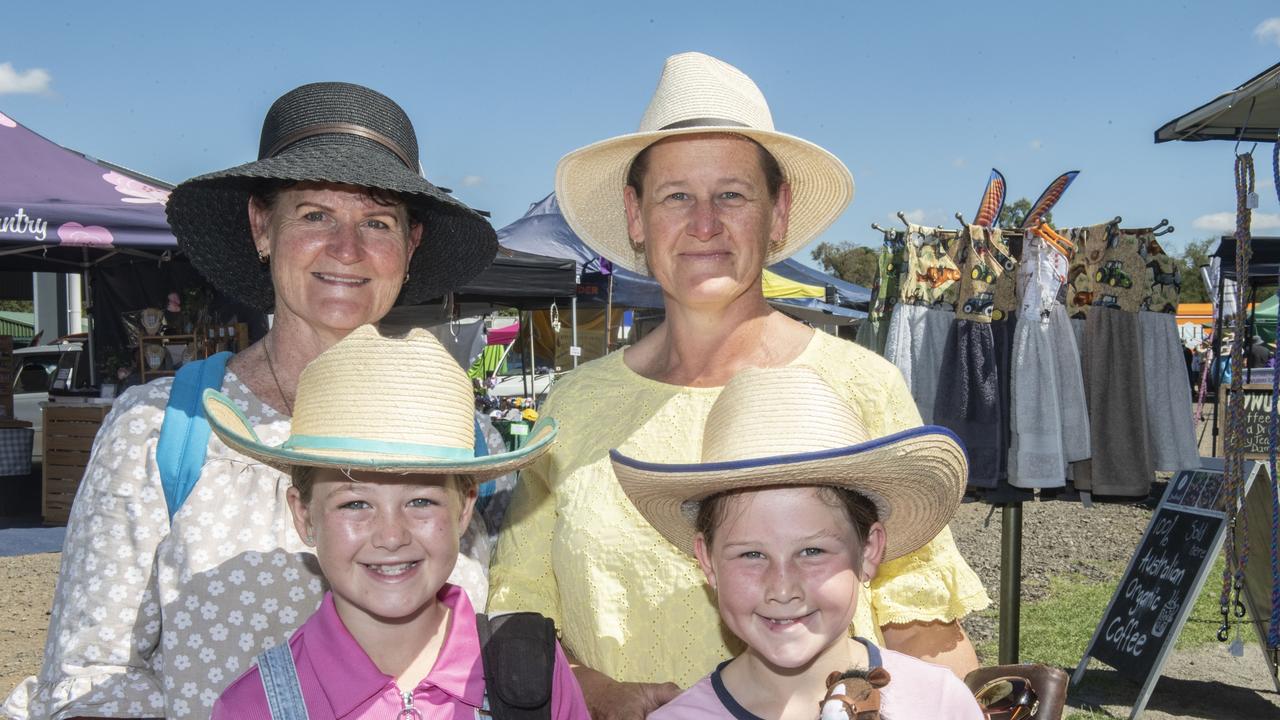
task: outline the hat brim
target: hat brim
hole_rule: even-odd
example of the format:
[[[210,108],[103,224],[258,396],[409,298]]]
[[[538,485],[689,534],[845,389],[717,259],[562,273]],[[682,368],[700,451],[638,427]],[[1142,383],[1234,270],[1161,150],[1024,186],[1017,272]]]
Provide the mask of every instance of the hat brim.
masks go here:
[[[790,257],[828,228],[852,201],[855,188],[852,175],[843,163],[831,153],[813,143],[785,133],[734,126],[701,126],[630,134],[601,141],[568,153],[558,163],[555,182],[557,200],[565,219],[590,248],[616,265],[643,275],[650,275],[642,249],[637,251],[630,243],[623,200],[627,172],[636,155],[651,144],[668,137],[710,133],[728,133],[745,136],[759,143],[774,156],[793,192],[787,232],[781,242],[769,248],[765,258],[766,266]]]
[[[693,556],[696,517],[701,500],[726,491],[785,486],[824,485],[847,488],[867,497],[875,504],[887,537],[884,560],[891,560],[917,550],[933,539],[950,521],[963,496],[967,474],[967,459],[961,443],[951,431],[937,426],[922,426],[864,443],[830,450],[727,462],[688,464],[659,464],[640,461],[613,450],[609,453],[616,478],[639,512],[664,537],[683,552]]]
[[[409,275],[397,300],[398,305],[418,304],[460,288],[491,264],[498,248],[496,232],[485,218],[414,172],[384,149],[362,138],[327,135],[305,140],[275,156],[187,180],[173,189],[165,209],[181,250],[201,274],[221,292],[263,312],[273,311],[275,299],[269,268],[258,260],[248,219],[248,201],[255,184],[261,180],[337,183],[394,192],[415,208],[424,225],[422,241],[410,262]]]
[[[389,452],[373,443],[363,446],[358,439],[349,440],[350,448],[288,448],[263,444],[249,421],[229,397],[215,390],[209,389],[203,393],[203,404],[211,429],[229,447],[257,461],[287,473],[294,467],[318,467],[402,474],[463,475],[482,481],[501,476],[526,466],[550,449],[558,430],[558,423],[552,418],[538,426],[520,449],[504,453],[463,459],[434,456],[428,453]]]

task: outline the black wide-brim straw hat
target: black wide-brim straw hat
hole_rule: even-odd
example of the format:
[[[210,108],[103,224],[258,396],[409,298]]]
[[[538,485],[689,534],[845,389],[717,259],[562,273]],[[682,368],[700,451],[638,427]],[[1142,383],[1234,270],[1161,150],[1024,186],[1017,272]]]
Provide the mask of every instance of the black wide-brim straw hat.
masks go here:
[[[259,261],[250,228],[247,205],[252,190],[266,180],[342,183],[395,193],[407,203],[424,225],[422,240],[414,254],[397,304],[417,304],[458,289],[491,263],[498,247],[495,231],[486,219],[421,176],[416,134],[406,113],[391,99],[369,88],[349,83],[325,82],[303,85],[281,96],[269,110],[263,123],[258,160],[190,179],[175,187],[167,203],[167,217],[182,252],[218,290],[263,312],[272,312],[275,299],[269,267]]]

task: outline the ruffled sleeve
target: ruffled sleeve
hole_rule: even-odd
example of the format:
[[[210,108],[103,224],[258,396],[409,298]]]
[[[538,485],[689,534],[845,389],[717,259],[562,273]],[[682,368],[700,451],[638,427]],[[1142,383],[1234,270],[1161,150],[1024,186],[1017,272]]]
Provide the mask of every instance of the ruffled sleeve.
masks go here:
[[[955,544],[950,528],[944,528],[942,532],[921,549],[902,557],[882,564],[871,586],[871,603],[876,620],[879,625],[937,621],[950,622],[988,606],[991,602],[980,580],[960,554]]]
[[[130,389],[120,397],[98,433],[70,515],[41,673],[21,683],[4,703],[2,715],[18,718],[61,718],[79,716],[142,717],[164,715],[164,692],[148,662],[160,639],[159,602],[155,570],[156,547],[167,532],[167,514],[153,452],[169,391],[168,380]]]

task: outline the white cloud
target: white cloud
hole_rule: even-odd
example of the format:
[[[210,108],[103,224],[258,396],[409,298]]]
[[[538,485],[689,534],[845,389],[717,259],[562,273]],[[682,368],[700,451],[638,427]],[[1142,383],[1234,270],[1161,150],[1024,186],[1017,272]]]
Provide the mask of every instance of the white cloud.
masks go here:
[[[1030,149],[1034,151],[1039,151],[1043,146],[1042,140],[1038,139],[1032,139],[1029,144]]]
[[[1236,228],[1236,214],[1232,212],[1221,212],[1204,215],[1196,218],[1192,221],[1193,227],[1199,230],[1228,233],[1234,232]],[[1252,214],[1251,227],[1253,231],[1280,228],[1280,214],[1255,212]]]
[[[40,68],[34,68],[21,72],[14,69],[12,62],[0,63],[0,94],[17,94],[21,93],[32,94],[48,92],[52,77],[48,72]]]
[[[1274,44],[1280,47],[1280,17],[1273,17],[1263,21],[1255,28],[1253,33],[1256,39],[1261,42]]]
[[[462,186],[471,187],[477,186],[483,183],[484,179],[483,177],[475,175],[467,175],[462,178]]]
[[[952,162],[953,167],[959,168],[963,168],[966,164],[966,160],[962,157],[956,157]]]

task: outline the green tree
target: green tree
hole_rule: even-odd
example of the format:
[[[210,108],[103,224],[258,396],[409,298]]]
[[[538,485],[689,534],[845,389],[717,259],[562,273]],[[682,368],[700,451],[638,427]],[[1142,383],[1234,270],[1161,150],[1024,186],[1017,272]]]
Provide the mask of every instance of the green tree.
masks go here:
[[[1210,294],[1204,283],[1200,270],[1201,267],[1209,264],[1211,251],[1216,247],[1217,239],[1212,237],[1201,240],[1188,242],[1181,255],[1177,257],[1181,279],[1180,302],[1211,302]]]
[[[1003,207],[997,222],[998,227],[1008,230],[1020,228],[1032,207],[1032,202],[1026,198],[1021,198],[1011,203],[1006,203]],[[1045,214],[1043,221],[1052,225],[1052,212]]]
[[[812,251],[811,258],[820,263],[824,270],[845,281],[868,287],[873,284],[877,270],[877,251],[872,249],[847,242],[837,243],[822,242]]]
[[[0,301],[0,311],[13,312],[34,312],[34,302],[27,300],[19,300],[5,299]]]

